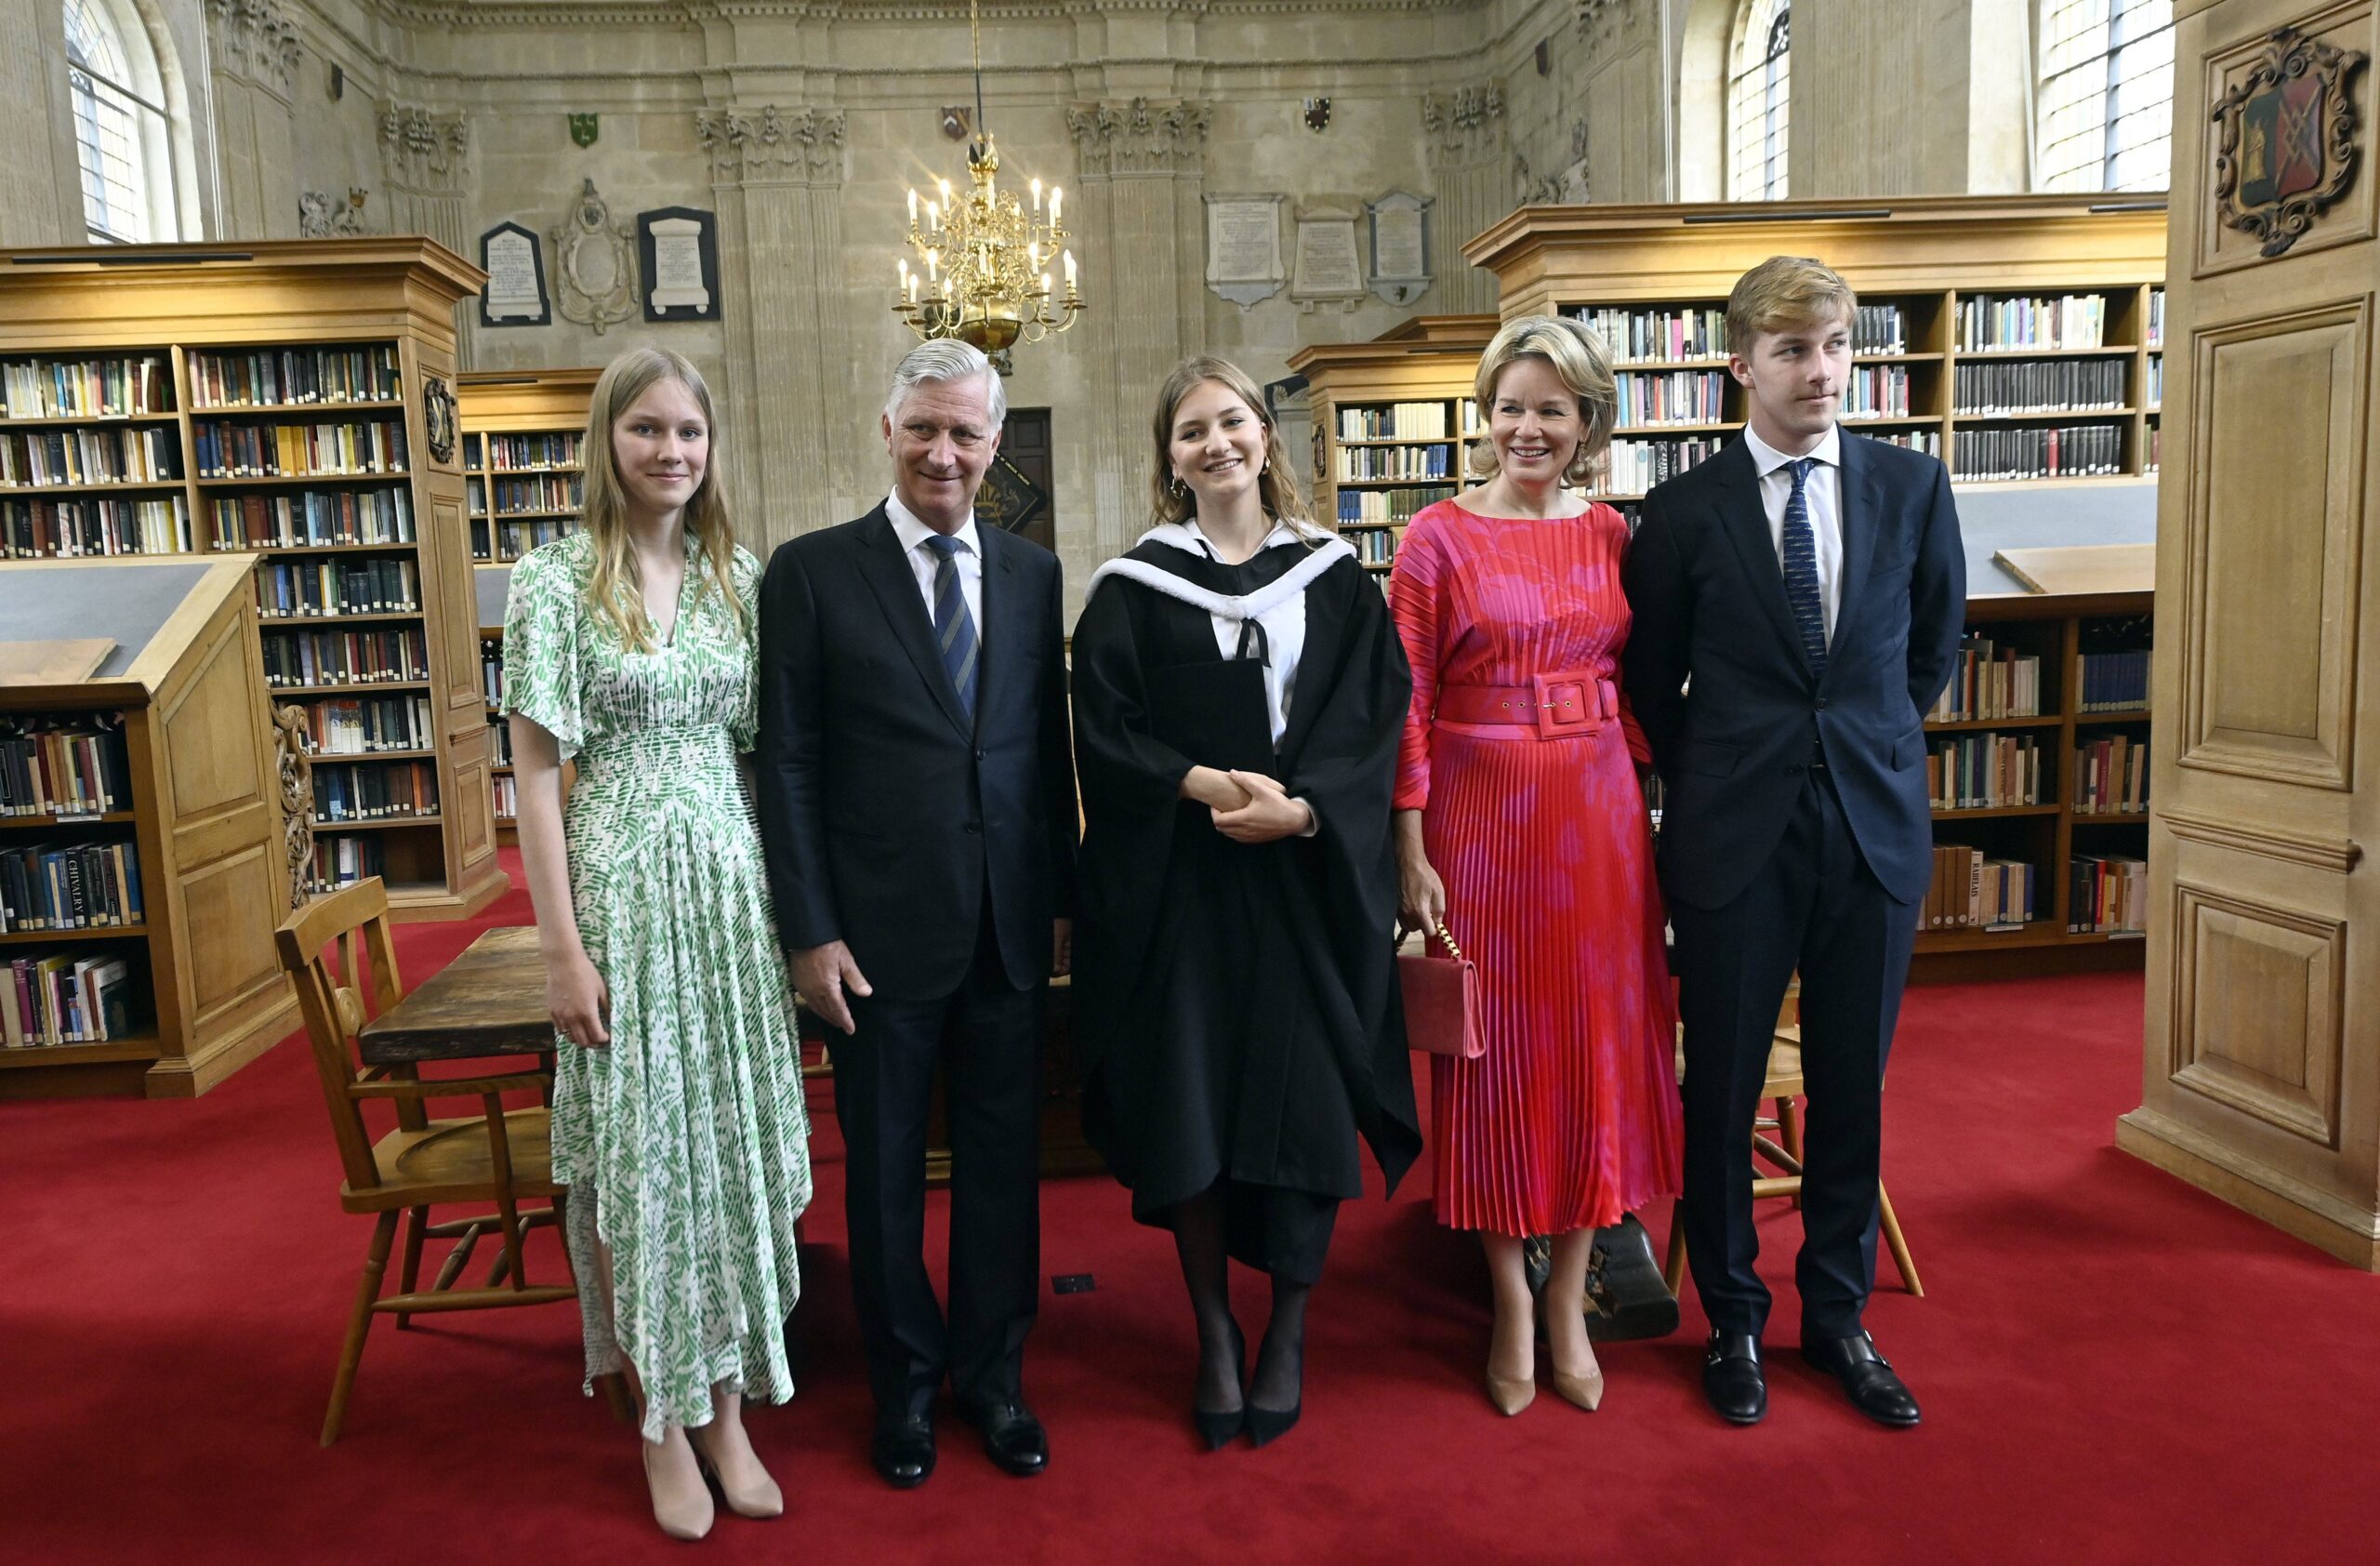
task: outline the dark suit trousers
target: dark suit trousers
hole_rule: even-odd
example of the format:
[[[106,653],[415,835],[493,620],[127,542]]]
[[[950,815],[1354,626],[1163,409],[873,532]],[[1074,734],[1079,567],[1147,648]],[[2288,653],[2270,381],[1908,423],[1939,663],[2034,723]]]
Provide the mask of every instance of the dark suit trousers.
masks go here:
[[[1873,1278],[1878,1210],[1882,1082],[1913,944],[1918,909],[1890,898],[1864,863],[1828,773],[1809,771],[1782,840],[1742,894],[1717,910],[1673,904],[1686,1064],[1683,1095],[1686,1147],[1682,1212],[1695,1281],[1714,1331],[1759,1334],[1766,1322],[1771,1297],[1753,1269],[1759,1245],[1753,1224],[1752,1137],[1775,1025],[1789,980],[1798,966],[1803,1063],[1807,1096],[1802,1209],[1805,1235],[1796,1268],[1805,1341],[1856,1335]]]
[[[1042,986],[1014,989],[1006,976],[986,905],[970,970],[957,991],[933,1000],[853,998],[853,1035],[830,1039],[837,1113],[847,1149],[846,1211],[856,1309],[879,1419],[927,1413],[946,1371],[960,1404],[971,1407],[1019,1397],[1023,1345],[1038,1309],[1039,1051]],[[952,1159],[947,1326],[923,1257],[926,1134],[937,1066],[943,1070]]]

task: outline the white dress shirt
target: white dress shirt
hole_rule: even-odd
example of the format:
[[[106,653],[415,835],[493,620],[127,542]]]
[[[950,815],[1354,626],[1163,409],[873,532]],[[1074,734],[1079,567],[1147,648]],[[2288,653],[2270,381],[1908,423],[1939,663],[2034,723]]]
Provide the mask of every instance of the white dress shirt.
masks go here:
[[[1838,617],[1843,553],[1840,491],[1842,435],[1836,427],[1807,456],[1816,459],[1803,484],[1814,548],[1825,637],[1831,646]],[[1760,494],[1781,573],[1784,516],[1793,484],[1789,464],[1796,459],[1773,448],[1747,426],[1744,433],[1746,445],[1759,474]]]
[[[941,556],[925,543],[935,532],[905,505],[896,493],[887,498],[886,511],[916,577],[932,624],[935,603],[935,582]],[[976,523],[972,511],[954,535],[959,545],[953,556],[965,603],[975,630],[979,648],[983,644],[985,630],[982,604],[982,580],[983,560]]]

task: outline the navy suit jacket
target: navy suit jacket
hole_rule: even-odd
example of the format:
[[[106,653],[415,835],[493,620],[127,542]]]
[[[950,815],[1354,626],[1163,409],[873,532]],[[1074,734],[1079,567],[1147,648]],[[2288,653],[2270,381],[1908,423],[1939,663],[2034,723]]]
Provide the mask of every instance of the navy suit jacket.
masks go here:
[[[882,504],[864,518],[791,539],[774,551],[760,594],[758,806],[775,916],[788,951],[842,939],[879,996],[927,1000],[955,992],[968,973],[987,906],[1009,982],[1024,989],[1049,975],[1054,917],[1071,916],[1078,824],[1066,695],[1061,566],[1053,553],[985,523],[976,528],[983,551],[981,654],[974,720],[970,723],[941,658],[924,598]]]
[[[1737,896],[1780,839],[1817,748],[1821,747],[1855,839],[1873,875],[1896,901],[1916,902],[1930,882],[1932,843],[1922,716],[1944,688],[1964,627],[1965,564],[1948,475],[1937,458],[1843,431],[1840,484],[1843,545],[1839,609],[1823,680],[1815,675],[1799,641],[1752,458],[1742,441],[1648,494],[1622,573],[1633,620],[1623,656],[1623,683],[1666,789],[1659,866],[1667,896],[1692,908],[1719,908]]]

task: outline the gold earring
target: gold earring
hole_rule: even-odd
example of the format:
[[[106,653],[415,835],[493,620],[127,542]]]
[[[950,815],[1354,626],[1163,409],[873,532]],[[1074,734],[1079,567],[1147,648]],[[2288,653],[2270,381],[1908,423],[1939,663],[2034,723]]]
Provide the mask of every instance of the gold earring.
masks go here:
[[[1189,491],[1184,482],[1177,472],[1171,480],[1171,491],[1176,499],[1183,499],[1188,497]]]

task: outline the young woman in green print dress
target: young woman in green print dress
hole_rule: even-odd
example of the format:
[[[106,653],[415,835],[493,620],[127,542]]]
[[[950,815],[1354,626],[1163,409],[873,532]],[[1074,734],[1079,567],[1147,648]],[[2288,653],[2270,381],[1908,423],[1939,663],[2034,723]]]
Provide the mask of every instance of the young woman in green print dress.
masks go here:
[[[715,1519],[706,1467],[739,1515],[778,1516],[783,1497],[754,1453],[739,1417],[744,1395],[784,1402],[793,1391],[782,1331],[800,1292],[794,1226],[812,1195],[800,1063],[754,822],[737,763],[755,742],[754,557],[734,544],[712,441],[712,401],[697,370],[680,354],[646,349],[622,355],[597,382],[585,447],[584,530],[524,556],[512,576],[505,640],[506,688],[519,789],[519,838],[547,960],[549,1001],[562,1047],[551,1118],[554,1172],[572,1190],[569,1241],[580,1278],[602,1284],[583,1293],[588,1377],[627,1367],[642,1399],[643,1463],[656,1521],[674,1537],[700,1538]],[[579,773],[565,811],[559,768],[575,758]]]

